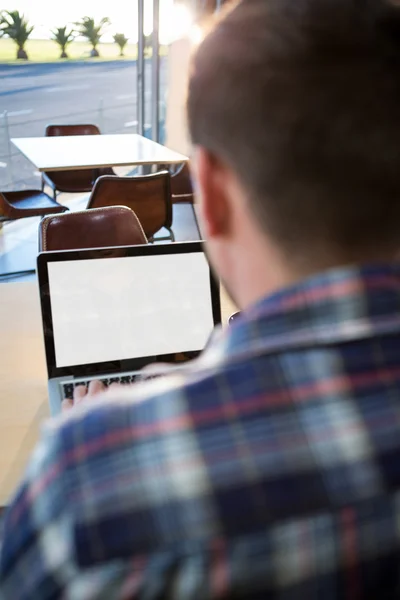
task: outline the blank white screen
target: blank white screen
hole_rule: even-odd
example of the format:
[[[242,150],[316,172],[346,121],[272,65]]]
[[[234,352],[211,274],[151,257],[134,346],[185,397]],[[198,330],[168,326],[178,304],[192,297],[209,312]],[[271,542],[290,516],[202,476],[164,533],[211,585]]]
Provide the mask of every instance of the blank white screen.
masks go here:
[[[200,350],[204,348],[214,324],[212,310],[209,267],[203,253],[179,254],[83,260],[48,263],[48,268],[56,363],[56,367],[62,367]]]

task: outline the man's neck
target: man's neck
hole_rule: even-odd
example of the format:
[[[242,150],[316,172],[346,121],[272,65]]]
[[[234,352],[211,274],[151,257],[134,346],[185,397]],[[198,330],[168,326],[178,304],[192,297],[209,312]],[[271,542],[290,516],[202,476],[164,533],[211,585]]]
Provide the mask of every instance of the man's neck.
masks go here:
[[[245,309],[262,299],[278,291],[295,283],[303,278],[303,273],[293,272],[274,247],[264,240],[254,237],[249,243],[243,243],[232,259],[230,272],[226,282],[226,286],[233,299],[240,309]]]

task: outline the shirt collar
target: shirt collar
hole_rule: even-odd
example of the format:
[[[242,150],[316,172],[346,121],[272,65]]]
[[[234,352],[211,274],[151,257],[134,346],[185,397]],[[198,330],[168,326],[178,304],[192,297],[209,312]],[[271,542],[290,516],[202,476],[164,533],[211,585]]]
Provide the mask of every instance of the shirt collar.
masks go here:
[[[286,349],[332,344],[385,334],[400,332],[400,264],[381,264],[358,267],[353,266],[329,270],[313,276],[263,299],[247,310],[222,334],[217,345],[219,354],[239,357],[243,355],[280,351]]]

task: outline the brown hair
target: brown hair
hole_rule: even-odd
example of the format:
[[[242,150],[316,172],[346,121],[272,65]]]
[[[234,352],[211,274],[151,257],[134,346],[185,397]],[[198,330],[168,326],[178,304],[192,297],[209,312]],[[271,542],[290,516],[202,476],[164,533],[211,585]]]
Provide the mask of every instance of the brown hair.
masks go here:
[[[328,252],[355,260],[400,246],[400,8],[383,0],[243,0],[226,10],[198,49],[193,59],[188,98],[189,127],[194,144],[204,147],[234,169],[248,193],[251,205],[263,227],[288,252],[316,258],[316,252]]]

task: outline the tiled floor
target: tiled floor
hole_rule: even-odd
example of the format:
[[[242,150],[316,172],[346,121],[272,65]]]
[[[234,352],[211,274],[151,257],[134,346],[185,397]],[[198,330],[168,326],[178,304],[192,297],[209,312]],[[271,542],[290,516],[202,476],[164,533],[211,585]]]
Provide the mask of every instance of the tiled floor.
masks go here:
[[[39,218],[31,218],[4,223],[0,230],[0,281],[16,280],[8,275],[16,272],[34,270],[36,265],[36,259],[38,252],[38,234]],[[190,241],[200,239],[196,223],[194,219],[192,206],[184,204],[173,205],[173,229],[177,241]],[[60,203],[68,205],[70,209],[74,211],[84,209],[88,199],[88,194],[79,196],[65,195],[58,196]],[[162,230],[159,235],[163,234]]]

